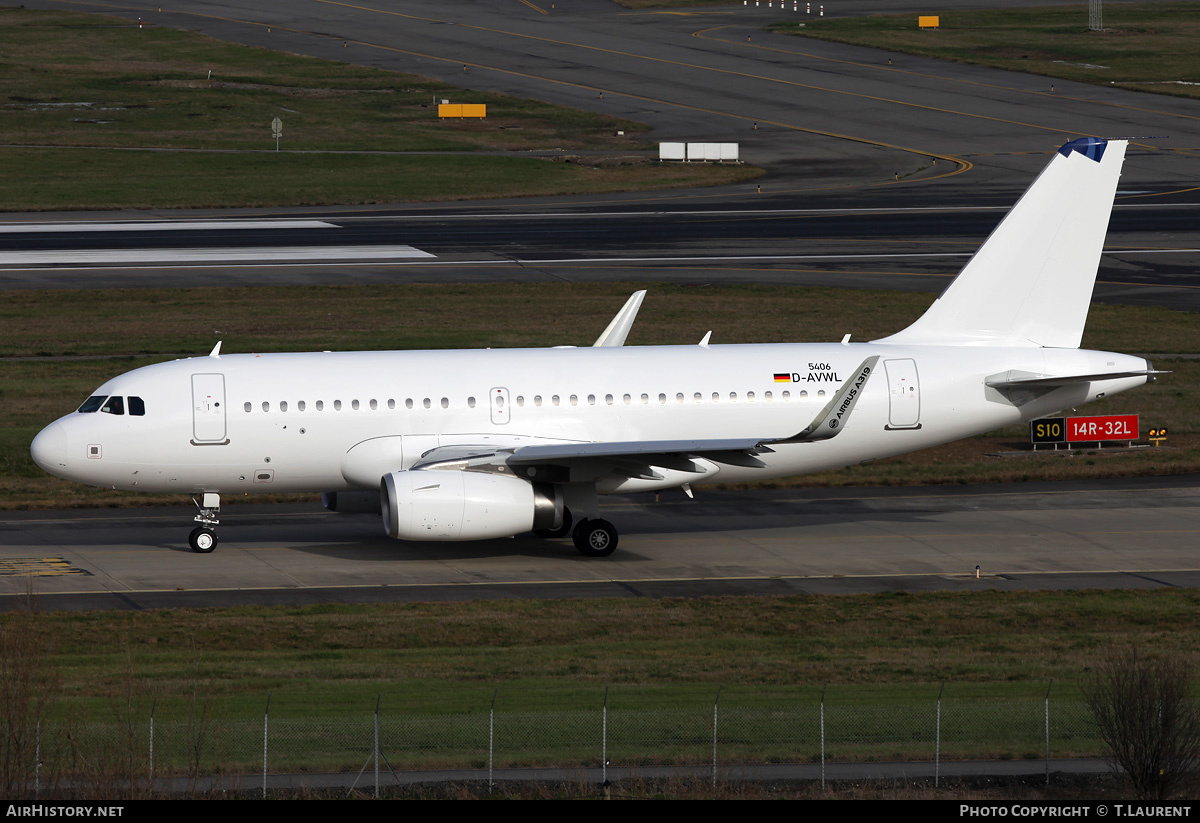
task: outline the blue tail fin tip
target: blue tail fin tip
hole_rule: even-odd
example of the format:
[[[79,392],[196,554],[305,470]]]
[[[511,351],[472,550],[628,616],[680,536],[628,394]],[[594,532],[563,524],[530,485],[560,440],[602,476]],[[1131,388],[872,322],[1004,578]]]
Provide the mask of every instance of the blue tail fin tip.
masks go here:
[[[1108,140],[1094,137],[1084,137],[1065,143],[1057,152],[1067,158],[1073,150],[1096,162],[1101,162]]]

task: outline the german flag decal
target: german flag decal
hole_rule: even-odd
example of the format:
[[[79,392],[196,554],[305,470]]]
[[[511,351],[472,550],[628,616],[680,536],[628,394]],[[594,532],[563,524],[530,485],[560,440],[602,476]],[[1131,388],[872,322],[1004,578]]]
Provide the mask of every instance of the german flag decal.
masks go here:
[[[774,382],[779,383],[788,382],[792,381],[792,373],[774,373]]]

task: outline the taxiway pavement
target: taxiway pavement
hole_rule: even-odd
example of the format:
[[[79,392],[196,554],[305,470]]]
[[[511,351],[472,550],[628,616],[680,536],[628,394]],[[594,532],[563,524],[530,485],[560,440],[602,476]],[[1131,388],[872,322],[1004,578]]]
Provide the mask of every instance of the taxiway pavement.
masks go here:
[[[421,601],[521,597],[647,597],[758,594],[817,594],[895,591],[1190,587],[1200,585],[1195,546],[1200,544],[1200,476],[1088,482],[894,489],[700,490],[696,501],[674,492],[605,499],[601,510],[622,532],[618,552],[605,559],[584,559],[566,541],[527,537],[459,544],[398,542],[384,536],[378,516],[331,514],[317,506],[227,506],[222,514],[221,544],[213,555],[194,555],[185,543],[192,513],[186,509],[8,512],[0,520],[0,608],[21,608],[32,594],[41,609],[121,609],[287,603]]]

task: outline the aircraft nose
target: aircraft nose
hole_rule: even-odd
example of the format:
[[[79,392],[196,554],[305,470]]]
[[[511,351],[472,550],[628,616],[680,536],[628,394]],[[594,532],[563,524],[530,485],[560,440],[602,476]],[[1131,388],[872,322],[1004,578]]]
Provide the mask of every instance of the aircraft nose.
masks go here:
[[[67,467],[68,441],[66,428],[61,421],[56,421],[41,431],[34,439],[31,444],[31,455],[35,463],[44,470],[52,474],[58,475]]]

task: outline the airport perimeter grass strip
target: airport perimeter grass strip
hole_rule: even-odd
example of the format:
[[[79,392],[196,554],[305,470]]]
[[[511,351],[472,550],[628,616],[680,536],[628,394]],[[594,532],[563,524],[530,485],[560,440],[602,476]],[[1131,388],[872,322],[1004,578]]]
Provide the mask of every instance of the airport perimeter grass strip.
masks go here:
[[[66,739],[85,762],[118,752],[142,765],[153,714],[158,773],[197,768],[203,772],[252,771],[261,760],[268,713],[272,770],[354,770],[370,750],[376,710],[388,758],[396,768],[480,767],[486,763],[489,712],[494,706],[497,766],[583,765],[596,762],[602,709],[607,709],[609,754],[622,765],[705,763],[712,754],[714,705],[718,705],[721,762],[800,762],[815,758],[823,738],[831,761],[928,760],[940,730],[943,759],[1041,758],[1048,719],[1053,757],[1099,756],[1103,751],[1081,699],[1080,685],[1111,650],[1135,646],[1195,665],[1200,596],[1192,590],[1151,591],[889,594],[841,596],[533,601],[501,600],[457,603],[184,609],[78,614],[29,611],[0,615],[0,643],[13,725],[18,728],[34,707],[41,717],[47,768],[62,756],[54,742]]]
[[[427,78],[224,43],[196,34],[151,26],[142,30],[130,19],[73,13],[0,8],[0,37],[6,46],[0,77],[6,96],[0,103],[0,165],[5,169],[0,211],[87,209],[288,206],[467,199],[705,186],[750,179],[761,171],[744,165],[656,163],[645,157],[644,124],[535,101],[459,89]],[[439,100],[487,105],[486,119],[438,118]],[[550,160],[519,155],[549,148],[561,152]],[[278,145],[271,132],[275,117],[284,129]],[[398,156],[390,153],[448,152],[452,154]]]
[[[1054,592],[996,592],[983,585],[977,592],[677,599],[533,600],[514,599],[420,604],[269,606],[77,613],[27,611],[0,615],[5,650],[36,641],[29,652],[58,697],[102,702],[128,694],[186,700],[201,683],[204,696],[224,700],[239,713],[260,711],[267,694],[284,695],[281,711],[297,718],[360,709],[383,693],[393,709],[427,713],[476,711],[496,697],[503,711],[594,709],[610,686],[611,706],[625,709],[711,707],[719,686],[729,705],[745,708],[812,706],[829,683],[826,700],[836,704],[889,705],[932,704],[944,680],[947,700],[974,702],[1043,699],[1053,677],[1056,700],[1078,700],[1078,685],[1107,651],[1137,645],[1155,654],[1197,662],[1200,592],[1184,589]]]
[[[1103,30],[1089,31],[1089,5],[970,11],[939,12],[936,5],[906,14],[869,17],[806,19],[773,24],[774,31],[891,51],[1024,72],[1068,80],[1200,99],[1200,64],[1195,55],[1200,36],[1200,4],[1189,2],[1108,4],[1103,7]],[[918,16],[937,15],[939,28],[918,28]]]
[[[928,294],[754,285],[710,286],[616,283],[545,283],[537,284],[329,286],[216,289],[37,290],[8,292],[0,317],[0,391],[8,410],[0,425],[0,510],[187,504],[187,497],[136,494],[89,488],[47,476],[31,462],[28,443],[44,425],[77,407],[102,381],[139,366],[186,355],[203,356],[221,339],[224,353],[305,350],[424,349],[590,345],[631,291],[647,287],[650,292],[628,341],[630,345],[689,344],[713,329],[713,343],[839,340],[847,331],[863,342],[893,333],[919,316],[932,301]],[[1200,406],[1200,360],[1168,355],[1200,352],[1200,329],[1193,314],[1164,309],[1096,304],[1091,310],[1083,347],[1137,353],[1149,345],[1168,356],[1155,358],[1155,367],[1172,371],[1146,386],[1084,407],[1080,414],[1140,414],[1142,429],[1166,426],[1171,433],[1163,448],[1102,448],[1068,453],[1028,452],[1028,427],[1020,426],[865,465],[758,484],[766,487],[954,484],[1159,475],[1200,471],[1200,431],[1194,409]],[[528,306],[539,306],[531,322]]]

